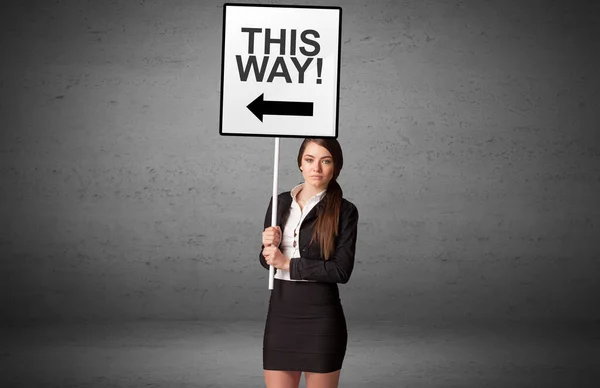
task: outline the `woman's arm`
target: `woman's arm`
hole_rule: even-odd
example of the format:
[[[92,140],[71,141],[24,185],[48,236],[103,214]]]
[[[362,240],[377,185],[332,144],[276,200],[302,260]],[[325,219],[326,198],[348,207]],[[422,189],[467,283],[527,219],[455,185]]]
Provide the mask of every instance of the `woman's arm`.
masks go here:
[[[336,247],[334,253],[327,261],[308,258],[304,257],[296,258],[292,258],[289,264],[290,278],[296,280],[310,280],[326,282],[332,282],[345,284],[349,281],[354,265],[356,241],[357,237],[358,210],[352,203],[345,201],[348,205],[343,209],[339,219],[340,223],[340,230]]]

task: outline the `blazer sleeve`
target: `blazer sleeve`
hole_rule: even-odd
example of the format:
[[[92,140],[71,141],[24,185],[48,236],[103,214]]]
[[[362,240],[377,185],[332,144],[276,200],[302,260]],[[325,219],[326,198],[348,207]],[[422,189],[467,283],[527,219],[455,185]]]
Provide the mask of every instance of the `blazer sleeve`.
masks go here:
[[[271,217],[272,207],[273,197],[271,197],[265,216],[264,222],[264,226],[263,230],[270,226],[271,226]],[[259,261],[262,266],[266,269],[269,270],[270,265],[268,265],[264,256],[262,253],[264,246],[265,245],[261,244],[261,248],[259,254]]]
[[[326,261],[321,258],[317,259],[304,257],[296,258],[292,258],[290,262],[290,278],[296,280],[311,280],[325,282],[332,282],[344,284],[348,282],[354,267],[356,241],[357,237],[357,226],[359,217],[357,208],[352,203],[347,202],[349,206],[344,210],[340,216],[340,229],[337,244],[333,255]]]

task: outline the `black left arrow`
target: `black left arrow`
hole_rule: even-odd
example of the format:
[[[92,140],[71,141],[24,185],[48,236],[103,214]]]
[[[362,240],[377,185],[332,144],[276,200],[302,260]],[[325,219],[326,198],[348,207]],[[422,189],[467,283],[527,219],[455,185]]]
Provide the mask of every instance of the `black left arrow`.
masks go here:
[[[280,115],[303,116],[313,116],[313,102],[276,101],[264,101],[264,92],[246,107],[262,122],[263,120],[263,115]]]

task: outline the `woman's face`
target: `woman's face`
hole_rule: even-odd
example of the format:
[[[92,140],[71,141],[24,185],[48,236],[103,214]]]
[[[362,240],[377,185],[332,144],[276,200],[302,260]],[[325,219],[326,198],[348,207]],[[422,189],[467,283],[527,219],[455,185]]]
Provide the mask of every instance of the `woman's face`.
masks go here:
[[[326,189],[330,181],[333,177],[334,168],[333,163],[333,159],[329,151],[325,148],[313,142],[307,144],[302,157],[301,168],[305,183],[313,186],[321,191]]]

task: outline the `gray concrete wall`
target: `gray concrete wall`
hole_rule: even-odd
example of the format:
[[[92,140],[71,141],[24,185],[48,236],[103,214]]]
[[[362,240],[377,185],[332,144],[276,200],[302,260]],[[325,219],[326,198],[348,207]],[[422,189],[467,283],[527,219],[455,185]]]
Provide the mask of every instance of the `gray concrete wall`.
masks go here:
[[[580,2],[474,1],[394,1],[302,2],[343,6],[343,33],[339,140],[345,152],[345,166],[339,179],[346,196],[360,211],[356,264],[350,283],[339,286],[348,319],[387,319],[402,323],[457,321],[569,322],[600,319],[598,200],[600,182],[598,129],[600,102],[597,47],[599,7]],[[227,319],[264,319],[268,302],[267,273],[257,261],[262,223],[272,188],[273,139],[218,136],[222,2],[212,1],[15,1],[3,7],[0,99],[1,293],[3,322],[32,320]],[[287,190],[302,179],[294,163],[300,139],[281,140],[280,191]]]

